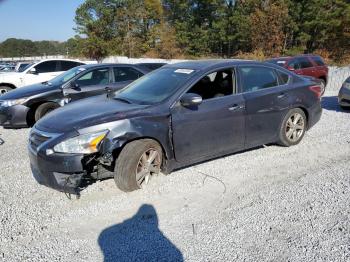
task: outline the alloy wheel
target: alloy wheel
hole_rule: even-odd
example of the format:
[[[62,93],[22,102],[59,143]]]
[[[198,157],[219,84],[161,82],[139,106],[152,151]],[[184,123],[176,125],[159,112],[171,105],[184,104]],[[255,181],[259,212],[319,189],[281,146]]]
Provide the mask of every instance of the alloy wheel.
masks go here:
[[[286,124],[285,132],[286,136],[287,139],[293,143],[299,141],[303,135],[305,131],[305,121],[303,116],[299,113],[293,113],[289,118]]]
[[[144,187],[143,186],[148,184],[150,180],[152,175],[160,173],[161,161],[161,155],[156,149],[152,148],[150,148],[142,154],[139,160],[138,164],[136,168],[136,180],[139,187],[140,188]]]

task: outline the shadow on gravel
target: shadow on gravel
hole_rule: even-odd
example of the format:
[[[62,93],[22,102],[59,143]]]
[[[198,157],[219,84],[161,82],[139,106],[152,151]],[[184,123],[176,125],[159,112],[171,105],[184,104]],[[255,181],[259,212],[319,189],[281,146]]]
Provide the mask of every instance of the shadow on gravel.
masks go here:
[[[340,107],[338,101],[338,97],[336,96],[329,96],[327,97],[322,97],[322,108],[326,110],[334,111],[339,112],[350,112],[349,110],[345,110]]]
[[[158,217],[153,205],[142,205],[134,216],[120,224],[115,225],[103,230],[98,239],[98,243],[104,255],[104,262],[119,261],[183,261],[183,257],[179,249],[168,240],[158,228]]]

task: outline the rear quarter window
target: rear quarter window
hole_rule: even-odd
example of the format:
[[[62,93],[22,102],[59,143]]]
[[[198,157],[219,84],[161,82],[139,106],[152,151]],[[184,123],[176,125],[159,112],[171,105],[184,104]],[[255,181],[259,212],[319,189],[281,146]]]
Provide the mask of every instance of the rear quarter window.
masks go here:
[[[324,66],[325,64],[321,57],[312,57],[312,60],[319,66]]]

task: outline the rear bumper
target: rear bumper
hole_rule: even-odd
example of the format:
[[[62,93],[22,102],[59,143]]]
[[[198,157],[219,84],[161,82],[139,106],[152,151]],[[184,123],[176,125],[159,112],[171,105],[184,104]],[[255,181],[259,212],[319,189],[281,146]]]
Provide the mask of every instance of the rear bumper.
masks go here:
[[[308,129],[312,128],[320,119],[322,115],[322,108],[320,100],[319,102],[318,102],[310,108],[308,110]]]
[[[338,97],[338,101],[341,106],[346,107],[350,107],[350,90],[343,87],[342,87],[339,92]]]
[[[23,105],[14,105],[16,106],[6,107],[0,106],[0,126],[2,126],[5,128],[21,128],[26,127],[28,126],[27,121],[27,116],[29,110],[31,110],[27,107]]]

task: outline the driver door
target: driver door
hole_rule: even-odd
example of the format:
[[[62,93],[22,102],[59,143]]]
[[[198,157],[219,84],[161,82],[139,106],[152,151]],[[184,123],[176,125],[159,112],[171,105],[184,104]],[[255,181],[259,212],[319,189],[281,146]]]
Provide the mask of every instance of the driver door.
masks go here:
[[[239,150],[244,148],[245,134],[245,102],[242,94],[236,94],[236,87],[235,74],[233,69],[229,69],[218,71],[205,76],[194,85],[187,93],[194,93],[200,95],[203,100],[201,104],[195,107],[185,107],[179,101],[171,110],[173,133],[173,140],[176,160],[183,163],[203,160],[223,154]]]
[[[108,87],[111,78],[110,69],[109,67],[105,67],[101,68],[97,68],[89,71],[84,74],[70,83],[72,86],[64,89],[64,95],[69,97],[73,101],[85,98],[102,94],[106,92],[105,88]]]

